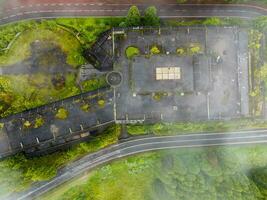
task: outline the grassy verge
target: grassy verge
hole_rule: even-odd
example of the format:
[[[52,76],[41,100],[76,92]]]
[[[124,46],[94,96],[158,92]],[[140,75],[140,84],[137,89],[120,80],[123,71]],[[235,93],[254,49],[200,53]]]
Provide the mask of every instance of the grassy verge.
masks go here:
[[[52,198],[57,200],[62,199],[66,200],[71,199],[80,199],[103,200],[117,199],[124,200],[128,199],[137,200],[157,200],[166,199],[170,200],[177,199],[193,200],[212,199],[241,199],[262,200],[267,198],[266,189],[259,185],[255,178],[254,171],[258,169],[266,169],[267,163],[267,158],[266,153],[267,147],[263,145],[253,145],[255,146],[208,148],[197,148],[161,151],[137,155],[113,162],[97,169],[82,178],[82,183],[75,180],[52,192],[42,197],[43,200]],[[266,177],[266,173],[261,175]]]
[[[127,126],[128,132],[129,134],[134,135],[143,135],[147,134],[162,135],[174,135],[191,133],[206,132],[225,132],[243,130],[256,129],[263,128],[267,128],[267,122],[265,121],[252,120],[244,119],[239,119],[241,120],[221,121],[211,121],[189,122],[166,123],[159,123],[151,125],[129,125]]]
[[[120,132],[120,128],[117,126],[113,126],[106,130],[103,134],[95,137],[92,141],[85,143],[78,144],[67,151],[58,152],[45,156],[29,159],[24,156],[20,154],[10,158],[0,161],[0,197],[4,197],[12,192],[20,191],[26,189],[31,186],[31,184],[37,181],[49,180],[55,176],[58,169],[64,166],[70,162],[88,153],[94,152],[117,142]]]

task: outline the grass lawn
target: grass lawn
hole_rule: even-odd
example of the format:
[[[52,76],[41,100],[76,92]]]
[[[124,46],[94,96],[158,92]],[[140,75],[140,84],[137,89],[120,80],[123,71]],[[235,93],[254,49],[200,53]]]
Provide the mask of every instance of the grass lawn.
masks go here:
[[[75,146],[66,151],[63,151],[47,155],[48,156],[37,157],[29,159],[24,156],[20,154],[0,161],[0,199],[5,199],[4,197],[12,192],[21,191],[30,187],[33,182],[39,181],[48,180],[54,177],[58,169],[66,165],[72,161],[79,158],[84,155],[89,153],[94,152],[117,142],[120,132],[120,128],[117,126],[112,126],[105,131],[101,135],[97,136],[94,140],[86,143],[82,143]]]
[[[127,128],[129,134],[134,135],[143,135],[147,134],[162,135],[174,135],[191,133],[206,132],[225,132],[243,130],[266,128],[267,128],[267,123],[266,121],[243,119],[239,119],[241,120],[221,121],[211,121],[189,122],[166,123],[160,123],[148,125],[128,125]]]
[[[255,179],[254,171],[258,169],[266,169],[267,165],[267,157],[266,153],[267,149],[266,145],[252,145],[250,146],[231,147],[197,148],[159,151],[136,155],[112,162],[93,171],[76,180],[67,183],[42,197],[42,200],[52,199],[61,200],[83,199],[98,200],[126,200],[130,199],[135,200],[171,200],[182,199],[186,200],[227,199],[248,199],[253,200],[266,199],[267,195],[267,188],[262,188]],[[261,174],[266,178],[267,174]]]
[[[0,65],[7,65],[14,64],[18,62],[22,61],[30,57],[31,53],[30,49],[30,45],[37,40],[40,41],[46,41],[58,45],[67,56],[67,63],[75,67],[79,65],[84,64],[85,62],[84,58],[77,53],[81,51],[81,45],[79,41],[70,33],[62,29],[53,21],[43,21],[42,23],[32,22],[20,22],[22,23],[33,24],[30,28],[25,28],[17,38],[12,44],[9,49],[4,54],[0,56]],[[8,26],[14,26],[13,24]],[[16,27],[13,28],[16,29]]]

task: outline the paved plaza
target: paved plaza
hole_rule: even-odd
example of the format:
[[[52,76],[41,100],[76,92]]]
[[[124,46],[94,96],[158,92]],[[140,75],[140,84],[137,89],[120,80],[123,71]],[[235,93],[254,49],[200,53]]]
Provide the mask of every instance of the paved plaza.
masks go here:
[[[117,31],[118,37],[114,31],[115,39],[115,52],[118,57],[113,69],[120,72],[123,76],[122,84],[116,88],[116,116],[118,121],[127,123],[136,120],[140,121],[153,118],[168,122],[174,121],[227,119],[238,118],[249,115],[248,94],[249,94],[248,79],[248,35],[247,31],[236,27],[185,27],[153,29],[142,28],[135,30]],[[132,46],[138,48],[141,54],[132,59],[128,59],[125,55],[126,49]],[[198,53],[186,53],[182,55],[178,55],[177,50],[181,48],[185,49],[198,45]],[[150,50],[152,46],[158,46],[161,52],[152,56]],[[167,77],[174,77],[174,74],[167,74],[175,68],[178,74],[176,79]],[[163,75],[157,75],[163,69],[165,72],[165,80],[159,80]],[[124,37],[120,36],[123,33]]]

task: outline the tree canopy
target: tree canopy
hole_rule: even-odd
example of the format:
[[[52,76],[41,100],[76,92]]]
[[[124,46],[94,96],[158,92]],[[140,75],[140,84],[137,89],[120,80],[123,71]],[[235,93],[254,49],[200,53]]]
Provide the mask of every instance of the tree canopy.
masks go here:
[[[145,11],[144,18],[144,25],[149,26],[159,26],[160,24],[160,20],[157,14],[157,10],[155,6],[150,6],[152,7],[148,7]]]
[[[139,26],[141,22],[141,16],[139,10],[137,6],[131,6],[131,7],[128,12],[125,23],[126,23],[127,26]]]

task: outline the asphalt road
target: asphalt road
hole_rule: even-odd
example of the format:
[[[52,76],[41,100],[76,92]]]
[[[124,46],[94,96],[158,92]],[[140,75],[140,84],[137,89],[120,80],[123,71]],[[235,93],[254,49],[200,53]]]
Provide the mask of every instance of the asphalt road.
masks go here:
[[[228,133],[206,133],[175,136],[153,137],[154,136],[148,137],[134,138],[130,140],[122,142],[88,155],[77,161],[76,161],[59,171],[57,176],[50,181],[44,182],[29,190],[23,193],[10,196],[9,199],[15,199],[22,200],[35,198],[51,190],[77,176],[81,175],[85,172],[105,163],[124,157],[131,155],[150,151],[166,149],[183,148],[218,146],[243,145],[267,143],[267,130],[257,130],[255,131],[232,132]]]
[[[132,4],[122,3],[124,4],[108,3],[41,3],[36,4],[25,4],[27,5],[9,7],[8,9],[4,9],[0,15],[0,24],[4,24],[20,20],[27,19],[52,18],[59,17],[68,17],[103,16],[125,16],[129,8]],[[246,5],[220,4],[210,4],[206,5],[200,4],[187,4],[183,5],[173,4],[159,4],[157,5],[159,16],[163,18],[173,18],[175,17],[192,18],[219,17],[238,17],[246,19],[249,19],[260,16],[267,15],[267,9],[258,6]],[[143,4],[138,5],[140,10],[144,10],[148,6]]]

